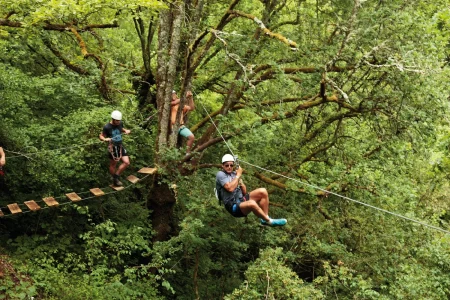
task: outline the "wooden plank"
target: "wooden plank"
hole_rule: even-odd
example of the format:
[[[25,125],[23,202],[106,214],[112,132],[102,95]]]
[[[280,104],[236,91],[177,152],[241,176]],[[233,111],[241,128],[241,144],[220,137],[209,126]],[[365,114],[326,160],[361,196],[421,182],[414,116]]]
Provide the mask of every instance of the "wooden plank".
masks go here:
[[[98,196],[102,196],[106,194],[99,188],[93,188],[91,189],[90,190],[90,191],[93,195]]]
[[[122,190],[125,188],[122,186],[116,186],[112,184],[111,183],[110,187],[115,190],[118,191]]]
[[[70,193],[66,194],[66,195],[72,202],[76,202],[82,200],[75,192]]]
[[[139,180],[139,178],[133,175],[129,175],[126,179],[134,184],[138,182]]]
[[[60,204],[52,197],[45,197],[47,198],[43,198],[43,200],[47,205],[47,206],[51,207],[53,206],[57,206]]]
[[[22,211],[18,205],[19,204],[15,203],[13,204],[8,204],[7,206],[13,215],[14,214],[21,213]]]
[[[151,168],[145,167],[143,168],[138,171],[139,173],[150,174],[154,174],[157,170],[157,168]]]
[[[29,200],[31,201],[27,201],[23,203],[32,211],[36,211],[41,209],[41,207],[33,200]]]
[[[4,215],[4,214],[0,208],[0,217],[3,217]]]

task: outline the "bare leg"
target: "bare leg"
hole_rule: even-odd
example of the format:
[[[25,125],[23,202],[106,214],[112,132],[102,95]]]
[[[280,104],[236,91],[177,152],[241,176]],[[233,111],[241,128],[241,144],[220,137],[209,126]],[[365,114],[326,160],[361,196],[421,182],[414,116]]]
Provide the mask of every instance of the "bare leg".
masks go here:
[[[239,206],[239,207],[241,211],[244,215],[248,215],[251,211],[252,212],[257,216],[267,222],[271,221],[270,220],[268,216],[258,204],[256,201],[252,200],[247,200],[249,201],[241,202]]]
[[[251,191],[249,194],[250,197],[249,200],[254,200],[267,216],[269,212],[269,198],[267,190],[264,188],[258,188],[258,189]]]
[[[240,204],[241,211],[244,213],[244,209],[248,213],[250,209],[265,222],[261,222],[262,225],[278,226],[282,226],[287,223],[287,219],[270,219],[268,215],[269,205],[269,198],[267,190],[264,188],[259,188],[249,193],[250,199],[247,201]],[[241,208],[244,206],[245,209]]]
[[[117,163],[118,162],[112,159],[110,161],[109,167],[109,171],[111,175],[114,175],[115,174],[115,170]]]
[[[190,153],[191,148],[195,140],[195,136],[193,135],[191,135],[187,137],[187,153]]]
[[[122,159],[121,157],[122,162],[121,164],[115,173],[116,175],[120,175],[130,164],[129,156],[122,156]]]

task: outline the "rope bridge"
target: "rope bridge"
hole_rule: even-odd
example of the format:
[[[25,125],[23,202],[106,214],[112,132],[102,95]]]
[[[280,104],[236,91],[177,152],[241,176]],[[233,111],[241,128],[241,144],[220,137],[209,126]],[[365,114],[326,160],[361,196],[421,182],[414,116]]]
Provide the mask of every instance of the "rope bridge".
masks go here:
[[[61,197],[46,197],[41,200],[36,201],[34,200],[25,201],[23,204],[13,203],[6,206],[10,213],[6,213],[6,208],[4,207],[0,208],[0,217],[6,217],[19,214],[24,213],[34,212],[42,209],[46,209],[51,207],[55,207],[78,202],[89,199],[106,195],[111,194],[122,191],[132,186],[157,172],[157,168],[145,167],[136,172],[142,174],[146,174],[141,179],[134,175],[130,175],[126,178],[131,184],[125,186],[119,186],[109,185],[108,187],[100,188],[92,188],[87,192],[76,193],[74,192],[68,193]],[[56,199],[60,200],[59,199],[63,199],[67,198],[71,201],[60,204]],[[80,195],[86,193],[90,193],[91,196],[88,196],[84,198],[80,197]],[[42,207],[37,203],[44,202],[47,206]],[[106,189],[113,189],[109,192],[105,192]]]

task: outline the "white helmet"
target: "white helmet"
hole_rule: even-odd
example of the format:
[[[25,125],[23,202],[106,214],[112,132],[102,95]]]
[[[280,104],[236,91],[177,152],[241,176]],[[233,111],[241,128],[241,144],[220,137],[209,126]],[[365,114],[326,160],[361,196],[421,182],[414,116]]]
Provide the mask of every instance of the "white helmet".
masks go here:
[[[116,110],[112,112],[111,117],[112,119],[117,120],[121,120],[122,118],[122,113],[120,111]]]
[[[222,163],[224,163],[230,161],[235,162],[235,161],[234,157],[230,154],[225,154],[222,158]]]

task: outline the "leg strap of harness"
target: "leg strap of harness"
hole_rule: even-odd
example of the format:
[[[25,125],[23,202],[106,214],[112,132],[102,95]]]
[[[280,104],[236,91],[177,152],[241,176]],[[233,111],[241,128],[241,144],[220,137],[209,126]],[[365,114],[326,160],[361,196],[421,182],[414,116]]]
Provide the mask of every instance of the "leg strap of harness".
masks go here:
[[[115,146],[111,141],[108,146],[108,149],[111,155],[115,161],[119,161],[122,157],[122,145],[119,145]]]

